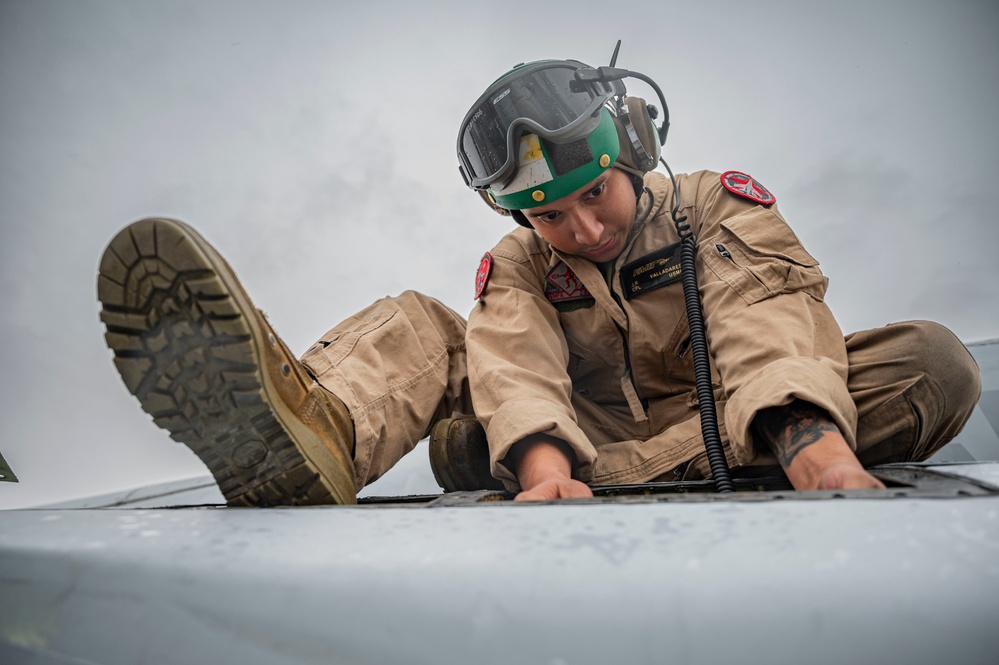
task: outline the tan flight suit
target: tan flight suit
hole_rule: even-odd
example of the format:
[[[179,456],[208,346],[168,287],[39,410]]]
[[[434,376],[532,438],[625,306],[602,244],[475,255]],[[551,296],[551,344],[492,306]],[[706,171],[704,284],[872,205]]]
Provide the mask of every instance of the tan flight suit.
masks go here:
[[[423,437],[437,420],[458,412],[475,414],[487,431],[493,474],[516,492],[517,478],[502,462],[512,444],[529,435],[543,432],[568,442],[576,456],[575,477],[594,485],[709,475],[703,450],[683,294],[670,246],[679,240],[669,211],[674,202],[672,186],[664,174],[649,173],[627,245],[612,266],[599,266],[583,258],[560,255],[532,230],[520,228],[505,236],[491,253],[495,260],[488,283],[467,322],[437,301],[413,292],[380,301],[328,332],[301,360],[318,381],[345,402],[355,423],[358,488],[382,475]],[[754,444],[750,426],[757,411],[799,398],[827,410],[864,464],[925,459],[959,432],[979,398],[980,378],[972,357],[952,333],[933,322],[908,322],[844,336],[823,300],[827,281],[774,206],[762,206],[724,190],[718,173],[702,172],[678,177],[681,210],[698,238],[697,275],[702,296],[722,437],[734,466],[775,464],[765,444]]]

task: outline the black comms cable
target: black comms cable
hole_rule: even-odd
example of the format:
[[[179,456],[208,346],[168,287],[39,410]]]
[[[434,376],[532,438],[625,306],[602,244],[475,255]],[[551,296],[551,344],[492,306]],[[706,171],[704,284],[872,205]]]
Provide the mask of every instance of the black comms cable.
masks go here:
[[[674,191],[674,200],[671,215],[681,242],[680,250],[682,282],[695,371],[695,383],[698,397],[702,436],[716,489],[720,493],[734,492],[734,487],[720,435],[718,426],[716,406],[711,381],[710,361],[699,291],[695,271],[696,238],[686,221],[686,215],[679,215],[679,190],[673,174],[666,161],[660,158],[669,175]]]
[[[696,237],[692,232],[686,216],[679,214],[679,205],[680,192],[673,173],[661,156],[659,160],[666,169],[673,187],[674,199],[671,215],[681,242],[681,275],[695,371],[695,383],[698,396],[702,436],[716,489],[720,493],[734,492],[734,488],[718,427],[716,406],[711,381],[710,357],[708,349],[702,309],[695,269]],[[615,67],[621,42],[619,39],[609,67],[590,68],[577,70],[575,76],[581,82],[597,81],[608,82],[629,77],[637,78],[652,87],[658,96],[663,109],[663,121],[657,132],[661,146],[665,143],[669,127],[669,113],[665,98],[659,86],[650,78],[642,74]],[[649,106],[650,117],[654,119],[657,115],[655,107]]]

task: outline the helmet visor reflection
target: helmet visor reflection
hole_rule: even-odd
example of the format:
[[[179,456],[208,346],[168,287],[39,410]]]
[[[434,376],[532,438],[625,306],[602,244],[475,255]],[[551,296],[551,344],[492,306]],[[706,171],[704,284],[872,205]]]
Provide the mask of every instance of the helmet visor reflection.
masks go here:
[[[509,176],[516,167],[514,148],[520,137],[515,130],[519,128],[534,132],[547,139],[562,142],[584,137],[599,123],[599,110],[623,85],[577,82],[574,73],[586,65],[569,61],[556,61],[529,65],[505,77],[489,88],[466,115],[459,136],[458,153],[471,187],[481,188]]]

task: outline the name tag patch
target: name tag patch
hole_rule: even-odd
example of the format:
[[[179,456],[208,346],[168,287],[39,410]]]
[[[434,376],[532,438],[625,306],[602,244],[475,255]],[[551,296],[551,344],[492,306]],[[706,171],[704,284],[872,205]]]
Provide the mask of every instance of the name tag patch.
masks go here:
[[[545,294],[548,300],[552,303],[561,311],[569,311],[583,307],[588,307],[594,304],[595,300],[592,295],[571,269],[564,262],[560,261],[546,274],[545,285]]]
[[[622,291],[627,300],[675,282],[681,279],[680,248],[681,243],[677,242],[640,258],[623,266],[620,271],[620,276]]]

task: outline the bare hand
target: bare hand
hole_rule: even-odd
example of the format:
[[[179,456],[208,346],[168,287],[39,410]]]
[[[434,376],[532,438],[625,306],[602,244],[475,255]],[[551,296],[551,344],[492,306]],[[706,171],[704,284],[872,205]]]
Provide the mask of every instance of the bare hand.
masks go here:
[[[759,412],[753,424],[754,435],[763,439],[775,454],[796,490],[867,489],[885,489],[884,485],[865,470],[836,425],[824,410],[801,400],[796,400],[787,406],[769,408]]]
[[[844,489],[886,489],[884,484],[865,470],[853,464],[843,464],[825,468],[820,476],[817,489],[823,490]]]
[[[589,486],[579,481],[561,476],[557,476],[544,481],[528,490],[522,491],[515,497],[515,501],[543,501],[570,498],[585,498],[594,496]]]
[[[570,447],[565,442],[558,439],[541,435],[535,435],[520,441],[512,447],[509,457],[518,477],[522,490],[515,498],[516,501],[541,501],[568,498],[593,497],[592,492],[586,484],[572,478],[572,462],[574,458]]]

